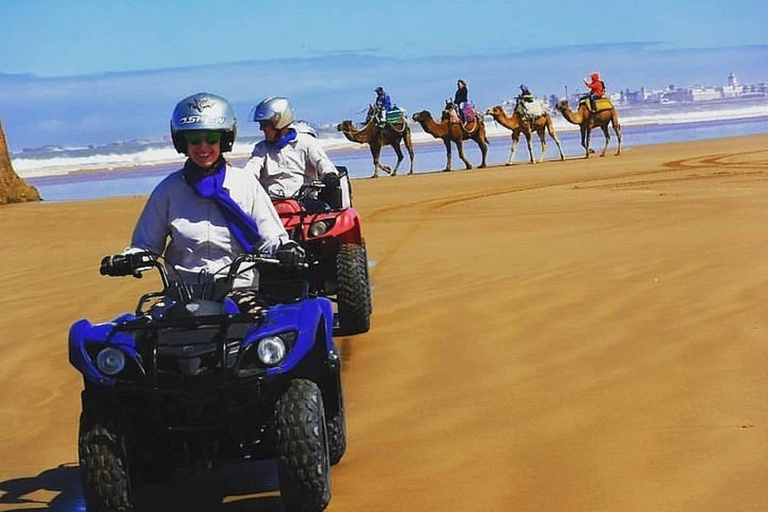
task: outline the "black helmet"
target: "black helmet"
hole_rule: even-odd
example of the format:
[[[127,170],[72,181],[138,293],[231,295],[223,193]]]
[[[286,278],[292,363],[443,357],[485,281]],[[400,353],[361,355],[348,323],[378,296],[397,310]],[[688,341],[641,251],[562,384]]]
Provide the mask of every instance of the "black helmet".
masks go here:
[[[375,89],[376,94],[377,93],[382,93],[384,91],[382,87],[380,86]]]
[[[197,93],[182,100],[175,106],[170,123],[172,139],[176,150],[180,153],[187,154],[187,142],[183,135],[184,131],[202,130],[219,131],[222,135],[220,145],[222,153],[231,151],[236,136],[237,124],[233,109],[226,99],[210,93]]]

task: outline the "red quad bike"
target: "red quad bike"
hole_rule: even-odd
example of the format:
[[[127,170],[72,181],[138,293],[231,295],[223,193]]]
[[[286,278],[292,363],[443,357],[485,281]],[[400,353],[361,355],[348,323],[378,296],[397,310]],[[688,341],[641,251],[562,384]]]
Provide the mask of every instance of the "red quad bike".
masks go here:
[[[328,209],[311,207],[312,200],[306,200],[326,187],[321,181],[314,181],[303,185],[292,198],[273,198],[273,204],[288,234],[303,247],[307,254],[307,261],[311,262],[310,279],[310,293],[327,297],[336,303],[339,334],[355,334],[367,332],[370,328],[370,316],[372,312],[372,303],[365,243],[362,233],[360,217],[355,209],[351,207],[351,189],[346,168],[340,166],[341,197],[337,202],[341,207]],[[262,279],[270,279],[263,275]]]

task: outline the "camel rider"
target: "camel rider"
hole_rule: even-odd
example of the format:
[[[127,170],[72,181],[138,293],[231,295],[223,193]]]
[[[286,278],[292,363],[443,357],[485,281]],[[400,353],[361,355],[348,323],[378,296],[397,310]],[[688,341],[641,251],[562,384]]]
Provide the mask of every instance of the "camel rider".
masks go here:
[[[527,108],[527,104],[533,103],[534,99],[534,95],[530,91],[528,87],[524,84],[519,85],[520,93],[516,98],[516,110],[518,110],[520,115],[527,118],[531,117]]]
[[[465,81],[460,78],[457,82],[457,89],[455,93],[453,102],[456,109],[462,121],[466,121],[465,116],[465,110],[468,103],[468,91],[467,86]]]
[[[252,109],[249,119],[259,123],[265,139],[256,144],[244,169],[254,174],[272,198],[293,197],[303,184],[320,179],[325,186],[318,196],[313,195],[304,199],[304,204],[308,209],[325,210],[329,206],[333,208],[341,208],[341,196],[340,181],[337,169],[324,150],[320,141],[311,135],[293,128],[294,114],[288,99],[283,97],[267,97]]]
[[[534,101],[534,96],[529,89],[525,84],[521,84],[519,88],[521,92],[517,98],[519,100],[524,102],[531,103]]]
[[[599,73],[595,72],[589,75],[589,82],[585,78],[584,83],[590,90],[589,96],[590,100],[590,105],[592,112],[597,112],[596,100],[603,97],[605,93],[605,84],[601,79]]]
[[[386,123],[387,113],[392,107],[391,97],[387,94],[381,86],[380,86],[375,89],[377,96],[375,103],[377,114],[378,122],[382,125]]]

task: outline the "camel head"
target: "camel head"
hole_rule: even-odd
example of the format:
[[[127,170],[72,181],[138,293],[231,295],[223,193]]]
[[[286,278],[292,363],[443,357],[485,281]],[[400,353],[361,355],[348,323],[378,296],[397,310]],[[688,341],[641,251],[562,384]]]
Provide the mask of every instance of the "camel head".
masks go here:
[[[498,105],[488,108],[485,114],[491,116],[495,119],[497,119],[501,117],[504,117],[506,113],[501,105]]]
[[[353,130],[354,126],[351,120],[345,120],[338,124],[337,127],[337,131],[344,132],[348,132]]]
[[[563,112],[567,110],[571,110],[567,99],[562,99],[555,105],[555,109],[560,112]]]
[[[425,110],[421,111],[420,111],[413,114],[412,119],[417,122],[424,122],[432,118],[432,117],[429,111]]]

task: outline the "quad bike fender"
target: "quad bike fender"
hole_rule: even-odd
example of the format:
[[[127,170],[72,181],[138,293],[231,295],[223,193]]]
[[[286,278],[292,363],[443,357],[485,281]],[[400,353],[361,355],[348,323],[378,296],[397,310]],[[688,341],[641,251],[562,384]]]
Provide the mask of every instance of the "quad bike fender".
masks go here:
[[[330,299],[319,297],[292,304],[284,304],[273,307],[267,314],[265,322],[256,329],[248,334],[244,341],[243,348],[253,344],[266,336],[273,335],[292,330],[297,332],[297,337],[286,358],[281,364],[266,371],[266,375],[274,375],[289,372],[307,356],[315,345],[319,328],[323,329],[325,334],[322,338],[326,342],[325,352],[330,353],[333,349],[332,334],[333,314]]]
[[[115,346],[125,353],[129,358],[137,358],[136,342],[133,336],[125,332],[115,330],[116,325],[122,321],[134,318],[133,315],[127,314],[110,323],[94,324],[85,319],[81,319],[73,324],[69,333],[69,359],[71,364],[89,381],[106,386],[111,386],[115,384],[115,380],[99,371],[91,354],[96,354],[95,350],[89,352],[88,348],[96,348],[109,345]]]
[[[325,236],[338,238],[340,244],[349,243],[360,244],[362,240],[362,235],[359,216],[354,208],[349,208],[341,212],[336,218],[334,226]]]

